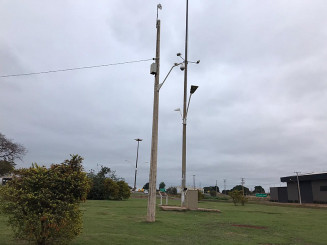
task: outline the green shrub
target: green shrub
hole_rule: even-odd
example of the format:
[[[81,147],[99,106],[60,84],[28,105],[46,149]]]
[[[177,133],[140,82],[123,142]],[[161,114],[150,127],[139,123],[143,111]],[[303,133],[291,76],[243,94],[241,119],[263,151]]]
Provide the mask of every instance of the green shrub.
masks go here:
[[[119,194],[119,187],[117,183],[113,180],[109,178],[106,178],[104,181],[104,187],[105,199],[109,199],[118,200]]]
[[[97,200],[119,200],[128,199],[130,196],[130,189],[127,183],[120,178],[117,178],[114,171],[107,167],[101,166],[101,170],[96,174],[93,170],[87,175],[91,183],[91,189],[87,197],[88,199]]]
[[[235,191],[230,191],[229,194],[231,197],[233,201],[234,205],[237,205],[237,203],[241,203],[244,207],[245,203],[249,200],[244,196],[243,197],[243,192],[239,190],[233,190]]]
[[[120,181],[117,182],[117,183],[119,187],[119,191],[118,198],[119,200],[128,199],[130,197],[131,193],[130,189],[128,185],[125,181],[120,180]]]
[[[80,200],[85,200],[89,187],[89,182],[81,164],[83,159],[77,155],[72,155],[71,159],[59,164],[53,164],[49,169],[45,167],[34,164],[30,168],[18,170],[12,181],[0,190],[0,205],[1,211],[9,216],[9,223],[13,230],[16,237],[23,240],[27,240],[36,244],[42,245],[47,244],[60,244],[67,243],[80,233],[82,228],[82,215],[79,206]]]

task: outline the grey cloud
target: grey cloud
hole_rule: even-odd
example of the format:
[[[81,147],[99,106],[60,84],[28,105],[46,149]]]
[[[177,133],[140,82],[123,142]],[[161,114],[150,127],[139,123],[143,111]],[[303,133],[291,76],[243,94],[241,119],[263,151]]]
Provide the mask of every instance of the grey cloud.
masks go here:
[[[188,120],[187,183],[192,185],[192,174],[196,175],[196,185],[214,185],[217,178],[220,188],[226,178],[228,189],[240,183],[240,178],[245,177],[247,186],[262,185],[266,188],[280,183],[279,177],[291,173],[295,170],[306,172],[324,170],[325,162],[326,115],[324,108],[326,101],[326,30],[324,25],[326,8],[324,1],[252,1],[199,1],[190,3],[189,59],[201,59],[201,64],[189,66],[189,84],[199,85],[199,89],[192,97]],[[34,76],[0,79],[0,95],[1,133],[25,145],[29,152],[19,166],[29,166],[32,161],[48,165],[54,162],[61,162],[75,152],[85,157],[85,169],[96,169],[98,164],[108,165],[132,185],[134,175],[136,148],[135,137],[144,138],[140,146],[140,161],[137,181],[140,188],[148,179],[150,158],[153,90],[153,77],[149,73],[150,61],[119,66]],[[140,0],[83,3],[77,4],[73,1],[46,3],[34,1],[27,4],[17,1],[5,1],[1,10],[0,59],[1,75],[76,67],[150,58],[155,55],[155,34],[156,2]],[[181,156],[182,126],[180,116],[174,109],[182,106],[183,86],[183,73],[176,67],[160,92],[158,167],[158,182],[165,181],[167,185],[180,185],[181,175]],[[185,2],[162,1],[161,20],[161,81],[177,59],[176,52],[184,53],[185,31]]]

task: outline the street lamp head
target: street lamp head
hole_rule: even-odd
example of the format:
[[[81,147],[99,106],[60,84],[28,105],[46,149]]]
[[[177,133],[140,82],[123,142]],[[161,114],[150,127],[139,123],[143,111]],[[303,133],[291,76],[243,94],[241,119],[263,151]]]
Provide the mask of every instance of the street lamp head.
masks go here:
[[[196,64],[199,64],[200,62],[200,60],[196,61]]]
[[[142,141],[144,139],[136,138],[138,139],[133,139],[136,141]]]
[[[181,56],[181,53],[177,53],[177,56]]]
[[[159,3],[157,6],[158,9],[162,10],[162,5]]]
[[[197,90],[198,86],[192,85],[191,86],[190,93],[192,94]]]
[[[180,111],[180,108],[177,108],[173,111]]]
[[[185,70],[185,63],[182,63],[180,66],[180,70],[183,71]]]

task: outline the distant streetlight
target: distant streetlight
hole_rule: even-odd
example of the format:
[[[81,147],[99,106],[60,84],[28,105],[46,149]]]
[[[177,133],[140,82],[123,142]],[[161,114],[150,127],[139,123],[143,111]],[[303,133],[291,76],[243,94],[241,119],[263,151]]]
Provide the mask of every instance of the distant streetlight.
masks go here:
[[[143,140],[142,139],[138,138],[134,140],[137,141],[137,149],[136,164],[135,172],[134,187],[133,189],[135,192],[136,188],[136,180],[137,174],[138,160],[139,143],[139,142]]]

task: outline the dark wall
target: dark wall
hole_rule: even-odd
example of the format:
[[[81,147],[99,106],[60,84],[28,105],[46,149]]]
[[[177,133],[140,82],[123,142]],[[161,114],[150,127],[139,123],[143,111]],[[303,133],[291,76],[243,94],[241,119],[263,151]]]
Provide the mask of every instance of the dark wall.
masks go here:
[[[289,202],[288,201],[288,196],[287,187],[279,187],[278,190],[278,202],[285,203]]]
[[[323,191],[321,190],[323,186],[327,186],[327,180],[321,180],[317,181],[312,181],[313,200],[314,202],[321,203],[327,203],[327,191]]]
[[[270,187],[270,200],[273,201],[277,202],[278,200],[278,187]]]
[[[279,202],[286,203],[288,202],[288,198],[287,187],[271,187],[270,190],[270,200],[275,202]]]
[[[298,200],[298,196],[297,183],[295,182],[288,182],[287,185],[288,201],[291,202],[298,202],[299,198]]]
[[[311,181],[302,181],[304,182],[300,182],[301,197],[302,203],[313,203],[313,195]]]

